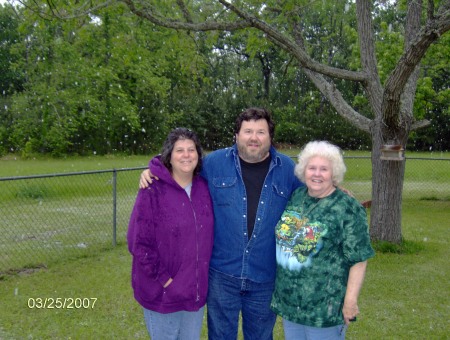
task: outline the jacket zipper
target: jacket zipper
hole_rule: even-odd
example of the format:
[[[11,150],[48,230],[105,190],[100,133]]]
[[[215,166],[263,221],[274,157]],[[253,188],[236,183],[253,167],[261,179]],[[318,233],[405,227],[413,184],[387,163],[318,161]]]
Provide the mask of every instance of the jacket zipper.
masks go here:
[[[193,214],[195,226],[196,246],[196,298],[195,302],[199,302],[200,301],[199,288],[199,267],[198,269],[199,263],[199,254],[198,233],[198,225],[197,221],[196,214],[191,197],[189,195],[188,195],[191,206],[191,207]],[[194,188],[191,188],[191,195],[192,197],[192,189]]]

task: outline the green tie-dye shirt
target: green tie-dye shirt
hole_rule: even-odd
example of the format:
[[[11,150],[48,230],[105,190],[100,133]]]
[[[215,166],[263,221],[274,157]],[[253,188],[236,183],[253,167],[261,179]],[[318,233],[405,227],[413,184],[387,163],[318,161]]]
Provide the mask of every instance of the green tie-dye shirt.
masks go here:
[[[350,267],[358,262],[362,262],[375,255],[369,237],[366,211],[357,200],[337,189],[331,195],[321,199],[313,198],[307,194],[307,188],[303,187],[296,190],[292,195],[281,218],[276,227],[277,271],[275,289],[272,299],[271,307],[275,313],[292,322],[315,327],[329,327],[338,325],[343,323],[342,309]],[[301,214],[306,211],[306,222]]]

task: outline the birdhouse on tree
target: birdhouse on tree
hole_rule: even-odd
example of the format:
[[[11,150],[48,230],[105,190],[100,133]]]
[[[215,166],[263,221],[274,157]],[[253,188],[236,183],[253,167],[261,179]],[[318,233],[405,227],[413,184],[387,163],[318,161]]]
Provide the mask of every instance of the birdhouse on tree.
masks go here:
[[[402,145],[394,144],[386,144],[382,146],[380,159],[382,160],[397,161],[401,161],[405,159],[404,154],[404,149]]]

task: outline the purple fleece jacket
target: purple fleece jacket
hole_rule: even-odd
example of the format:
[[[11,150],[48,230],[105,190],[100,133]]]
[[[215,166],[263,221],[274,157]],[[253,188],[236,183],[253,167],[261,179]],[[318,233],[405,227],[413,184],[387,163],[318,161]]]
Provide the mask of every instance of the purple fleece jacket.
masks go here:
[[[193,179],[190,199],[184,189],[176,183],[165,166],[160,162],[159,158],[153,158],[150,162],[150,171],[160,179],[153,181],[149,188],[139,190],[137,197],[130,219],[127,237],[129,250],[133,257],[132,266],[132,286],[134,290],[134,297],[144,308],[161,313],[170,313],[180,311],[196,311],[205,305],[208,286],[208,273],[213,241],[213,209],[211,199],[206,181],[198,175]],[[167,288],[162,287],[170,278],[174,280]]]

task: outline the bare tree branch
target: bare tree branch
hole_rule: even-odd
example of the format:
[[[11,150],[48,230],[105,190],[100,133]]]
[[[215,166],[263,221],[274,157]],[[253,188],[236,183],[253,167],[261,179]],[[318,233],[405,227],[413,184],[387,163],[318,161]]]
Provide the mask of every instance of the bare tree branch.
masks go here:
[[[369,133],[370,131],[371,120],[360,114],[355,110],[345,101],[340,92],[332,82],[327,80],[321,75],[312,71],[305,69],[304,71],[307,76],[330,102],[337,111],[342,116],[363,131]],[[298,46],[304,49],[304,39],[298,25],[294,23],[293,28],[293,35]]]
[[[428,1],[427,14],[428,21],[429,20],[433,20],[434,16],[434,1]]]
[[[188,23],[192,23],[193,21],[191,16],[183,0],[178,0],[176,1],[182,12],[185,19]]]
[[[401,102],[400,98],[405,89],[406,84],[408,80],[425,54],[431,44],[438,40],[440,36],[450,29],[450,6],[448,0],[445,7],[444,5],[439,9],[438,13],[433,20],[428,20],[426,24],[416,36],[416,39],[412,41],[407,46],[399,61],[387,80],[385,85],[383,109],[383,119],[387,125],[396,126],[401,122],[396,118],[400,110]],[[411,6],[416,5],[413,1]]]
[[[339,114],[361,130],[370,133],[371,119],[368,118],[360,114],[356,111],[345,101],[340,92],[333,83],[326,80],[323,75],[319,74],[307,69],[303,70],[306,74],[320,91],[324,94]]]
[[[317,62],[312,59],[301,46],[298,45],[292,40],[261,20],[243,11],[232,4],[224,0],[217,0],[222,4],[240,17],[249,22],[250,26],[258,29],[267,34],[268,38],[275,44],[290,53],[294,55],[302,67],[318,72],[331,77],[361,82],[366,80],[367,75],[362,72],[357,72],[339,69],[323,64]]]
[[[413,123],[412,123],[411,127],[411,131],[417,130],[428,126],[432,123],[428,120],[424,119],[424,120],[417,121]]]
[[[52,0],[46,0],[48,7],[47,11],[50,11],[50,13],[46,13],[44,8],[35,1],[33,0],[34,5],[32,7],[29,2],[25,2],[21,0],[15,0],[23,6],[37,14],[42,18],[46,20],[50,20],[55,18],[63,20],[68,20],[86,16],[95,12],[101,9],[115,4],[120,2],[120,0],[107,0],[95,6],[94,7],[92,1],[86,1],[79,6],[73,9],[69,12],[68,10],[58,10],[58,8]]]
[[[363,82],[367,80],[368,76],[365,72],[356,72],[332,67],[318,62],[314,60],[308,55],[303,47],[298,45],[290,38],[264,22],[238,8],[232,4],[224,0],[217,0],[225,9],[239,16],[242,20],[220,22],[216,21],[194,22],[184,0],[175,0],[182,13],[186,21],[174,20],[169,19],[162,15],[151,5],[151,1],[133,0],[107,0],[94,6],[91,1],[85,1],[70,13],[66,11],[55,11],[53,0],[47,0],[50,12],[49,16],[61,19],[71,19],[90,14],[102,8],[121,2],[127,5],[131,12],[138,16],[147,20],[159,26],[174,29],[179,29],[191,31],[234,31],[253,27],[265,33],[270,40],[275,44],[295,56],[301,66],[331,77],[359,82]],[[42,9],[36,4],[34,11],[42,13]]]
[[[135,6],[136,1],[130,0],[120,0],[127,5],[132,12],[138,16],[148,20],[156,25],[168,28],[189,30],[194,31],[231,31],[251,27],[249,23],[244,20],[233,22],[213,22],[193,23],[170,20],[168,20],[164,17],[157,14],[148,4],[144,4],[139,8]]]
[[[378,64],[375,51],[375,39],[373,33],[372,10],[371,2],[364,0],[356,1],[357,16],[358,34],[360,47],[361,63],[362,69],[367,75],[367,81],[363,84],[366,88],[369,98],[368,98],[376,117],[381,113],[381,107],[383,90],[378,73]]]

